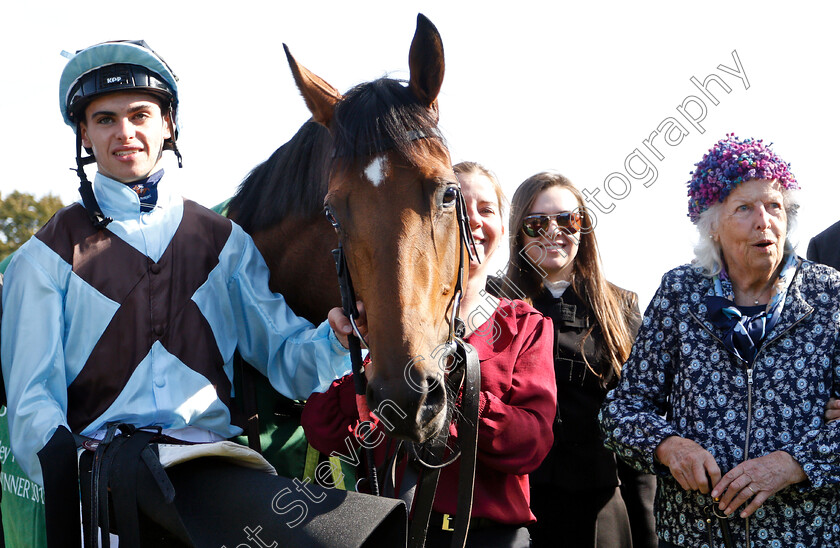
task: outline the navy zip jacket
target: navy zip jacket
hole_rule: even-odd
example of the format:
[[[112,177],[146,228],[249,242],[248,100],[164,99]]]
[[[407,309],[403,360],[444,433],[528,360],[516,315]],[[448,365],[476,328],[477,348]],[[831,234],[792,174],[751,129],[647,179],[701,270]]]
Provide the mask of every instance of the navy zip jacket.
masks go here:
[[[766,336],[751,367],[728,351],[721,342],[724,332],[709,321],[703,297],[714,294],[713,281],[694,266],[684,265],[667,273],[648,308],[618,387],[609,393],[600,414],[607,446],[637,469],[658,474],[656,507],[657,529],[660,538],[680,546],[703,547],[723,545],[716,520],[712,519],[710,532],[703,507],[711,503],[709,495],[683,490],[667,469],[653,458],[655,449],[666,437],[676,435],[696,441],[713,455],[723,474],[744,461],[780,450],[788,452],[800,464],[809,479],[775,493],[748,520],[738,517],[728,520],[736,546],[820,547],[840,545],[840,420],[825,424],[823,417],[825,402],[840,391],[840,273],[830,268],[804,260],[792,280],[779,321]]]

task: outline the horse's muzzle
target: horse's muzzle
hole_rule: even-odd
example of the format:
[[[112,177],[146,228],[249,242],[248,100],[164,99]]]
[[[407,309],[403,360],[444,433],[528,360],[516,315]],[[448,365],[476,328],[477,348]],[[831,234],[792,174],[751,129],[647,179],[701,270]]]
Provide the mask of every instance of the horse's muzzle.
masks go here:
[[[382,422],[389,436],[420,443],[437,435],[446,424],[447,414],[447,397],[445,385],[440,380],[441,376],[428,376],[416,382],[405,382],[405,379],[372,379],[367,386],[367,401],[372,411]],[[417,376],[412,372],[412,377]]]

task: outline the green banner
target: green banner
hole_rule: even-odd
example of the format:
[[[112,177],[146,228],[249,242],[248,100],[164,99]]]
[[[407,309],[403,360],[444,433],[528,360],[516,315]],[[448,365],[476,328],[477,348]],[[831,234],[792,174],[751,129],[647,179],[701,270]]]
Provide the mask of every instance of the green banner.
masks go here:
[[[0,462],[2,466],[0,473],[0,487],[2,487],[2,515],[6,546],[10,548],[47,548],[44,511],[43,488],[28,478],[18,465],[11,453],[6,412],[6,407],[0,407]]]
[[[0,410],[0,489],[2,489],[2,499],[1,506],[6,548],[46,548],[46,537],[43,488],[29,479],[20,468],[11,453],[9,431],[7,417],[7,410],[4,405]],[[0,264],[0,273],[4,273],[13,255],[9,255]]]

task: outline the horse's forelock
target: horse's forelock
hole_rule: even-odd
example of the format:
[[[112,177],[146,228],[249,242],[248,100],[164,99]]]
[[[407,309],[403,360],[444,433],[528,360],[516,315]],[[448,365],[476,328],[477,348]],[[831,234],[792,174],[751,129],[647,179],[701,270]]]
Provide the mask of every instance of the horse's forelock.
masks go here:
[[[422,105],[402,81],[386,78],[382,78],[371,82],[360,84],[348,91],[337,105],[332,123],[334,157],[336,161],[354,163],[387,149],[393,149],[414,165],[418,165],[429,150],[425,140],[417,138],[417,131],[437,128],[437,114]]]

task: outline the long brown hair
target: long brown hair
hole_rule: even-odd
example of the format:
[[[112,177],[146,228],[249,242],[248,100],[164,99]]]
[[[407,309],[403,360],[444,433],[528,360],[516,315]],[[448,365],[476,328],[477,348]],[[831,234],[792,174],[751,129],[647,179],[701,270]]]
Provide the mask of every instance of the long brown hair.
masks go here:
[[[603,275],[597,241],[593,230],[592,217],[586,208],[583,196],[568,178],[556,173],[542,172],[526,179],[517,189],[512,200],[510,222],[510,255],[506,274],[508,281],[524,293],[526,301],[532,304],[534,298],[543,288],[543,278],[525,256],[522,226],[523,218],[528,215],[537,197],[545,190],[554,186],[569,190],[575,196],[582,218],[582,229],[575,237],[579,238],[579,248],[573,264],[572,288],[588,305],[601,331],[607,356],[616,374],[620,374],[622,365],[629,355],[633,339],[626,312],[628,306],[627,299],[616,286],[609,284]],[[594,325],[585,336],[591,336]]]

